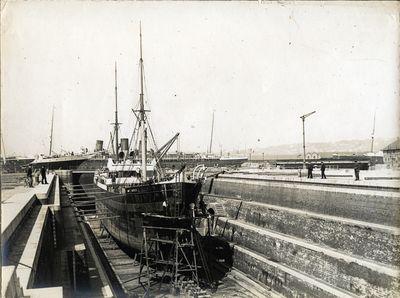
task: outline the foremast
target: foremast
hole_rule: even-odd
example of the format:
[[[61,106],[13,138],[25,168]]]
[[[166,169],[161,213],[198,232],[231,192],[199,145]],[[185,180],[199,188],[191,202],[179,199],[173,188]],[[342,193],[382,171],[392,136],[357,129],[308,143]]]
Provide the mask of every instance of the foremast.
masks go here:
[[[141,23],[140,25],[140,61],[139,59],[140,67],[140,89],[141,87],[140,96],[140,108],[139,112],[140,116],[140,124],[141,138],[141,160],[142,176],[142,180],[145,181],[147,180],[147,138],[146,121],[144,105],[144,90],[143,86],[144,82],[143,69],[142,43]]]

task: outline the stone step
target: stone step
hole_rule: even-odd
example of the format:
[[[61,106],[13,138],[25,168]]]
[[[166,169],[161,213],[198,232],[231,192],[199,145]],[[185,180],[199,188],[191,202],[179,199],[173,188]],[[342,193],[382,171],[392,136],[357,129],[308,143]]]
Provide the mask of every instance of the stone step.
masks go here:
[[[211,193],[216,195],[229,196],[246,201],[254,201],[267,204],[274,205],[340,217],[392,226],[400,226],[398,212],[400,209],[400,193],[395,191],[383,191],[371,189],[352,189],[340,187],[330,187],[322,185],[304,184],[297,184],[288,182],[280,181],[248,180],[242,179],[231,180],[224,178],[218,178],[213,181],[211,189]],[[203,189],[207,189],[207,184]]]
[[[399,273],[398,269],[390,266],[357,257],[323,246],[310,243],[304,240],[265,229],[237,220],[230,220],[225,224],[227,218],[222,218],[218,221],[218,225],[221,230],[225,226],[224,238],[228,240],[257,252],[269,259],[324,281],[336,287],[344,289],[357,295],[378,296],[383,296],[387,297],[393,295]]]
[[[266,297],[276,298],[280,298],[284,297],[284,296],[275,291],[270,288],[272,287],[267,286],[263,283],[262,283],[258,280],[254,280],[254,278],[234,268],[231,268],[230,272],[227,274],[237,283],[244,288],[249,290],[253,296],[253,297],[268,298]]]
[[[266,257],[254,251],[235,244],[234,249],[234,267],[243,272],[245,272],[256,280],[266,285],[275,291],[286,297],[339,297],[343,298],[356,297],[353,293],[347,291],[330,285],[325,282],[291,268],[278,262],[267,259]]]
[[[209,207],[216,203],[224,206],[224,211],[221,215],[227,214],[229,218],[235,218],[241,202],[242,204],[238,219],[254,224],[258,226],[307,240],[308,241],[323,245],[368,259],[394,266],[400,263],[400,228],[349,219],[279,206],[255,202],[242,201],[231,197],[223,197],[215,195],[206,195],[205,200]]]

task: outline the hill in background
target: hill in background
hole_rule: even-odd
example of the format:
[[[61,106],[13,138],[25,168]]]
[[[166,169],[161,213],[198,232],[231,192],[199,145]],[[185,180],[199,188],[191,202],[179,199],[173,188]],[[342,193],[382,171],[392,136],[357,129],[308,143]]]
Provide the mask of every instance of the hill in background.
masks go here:
[[[310,153],[317,152],[315,153],[326,155],[337,153],[338,154],[363,154],[371,151],[371,139],[365,139],[363,140],[348,140],[326,143],[306,143],[306,152]],[[303,152],[302,143],[298,143],[296,144],[291,144],[272,146],[265,148],[257,148],[230,152],[231,155],[237,155],[239,154],[249,156],[251,153],[251,158],[254,159],[262,158],[264,152],[264,159],[285,158],[293,158],[302,157]],[[378,138],[374,140],[374,152],[378,152],[396,139],[388,139]]]

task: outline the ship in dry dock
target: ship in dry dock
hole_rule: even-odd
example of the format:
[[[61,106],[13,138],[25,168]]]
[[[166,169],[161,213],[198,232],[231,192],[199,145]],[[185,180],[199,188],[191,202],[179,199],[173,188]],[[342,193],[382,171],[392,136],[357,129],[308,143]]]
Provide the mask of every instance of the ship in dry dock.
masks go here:
[[[185,172],[185,165],[172,173],[167,174],[161,164],[162,159],[179,135],[178,133],[156,151],[148,150],[148,135],[153,136],[148,120],[144,102],[144,79],[142,51],[142,35],[140,29],[140,84],[139,109],[135,111],[137,122],[136,129],[136,142],[139,147],[130,152],[138,152],[138,154],[129,154],[128,140],[121,141],[121,148],[118,143],[118,127],[119,129],[117,102],[117,68],[115,68],[115,121],[114,125],[115,159],[109,158],[106,165],[95,172],[92,184],[81,184],[87,194],[95,195],[96,209],[100,211],[101,226],[119,243],[133,252],[143,251],[143,245],[146,238],[144,231],[146,227],[148,235],[159,238],[161,243],[158,247],[160,251],[164,251],[164,258],[173,247],[173,241],[189,241],[183,246],[192,246],[201,251],[184,257],[188,263],[194,262],[195,266],[189,264],[190,270],[197,270],[196,262],[202,264],[202,270],[208,281],[214,279],[205,267],[209,261],[207,256],[215,259],[219,252],[225,255],[219,261],[220,265],[227,267],[233,261],[229,255],[230,248],[227,243],[212,236],[210,218],[205,205],[199,195],[204,180],[205,166],[200,164],[190,172]],[[167,264],[164,260],[163,267]]]

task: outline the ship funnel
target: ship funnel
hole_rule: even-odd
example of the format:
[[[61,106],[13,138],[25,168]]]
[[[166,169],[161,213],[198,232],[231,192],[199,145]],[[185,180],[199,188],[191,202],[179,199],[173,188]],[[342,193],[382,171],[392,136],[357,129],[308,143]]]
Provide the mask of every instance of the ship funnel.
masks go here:
[[[103,151],[103,140],[96,140],[95,152]]]
[[[127,151],[129,150],[128,146],[129,147],[128,143],[129,144],[128,138],[121,138],[121,150],[123,151]]]
[[[128,156],[129,146],[129,142],[128,138],[121,138],[121,150],[124,154],[124,157]]]

